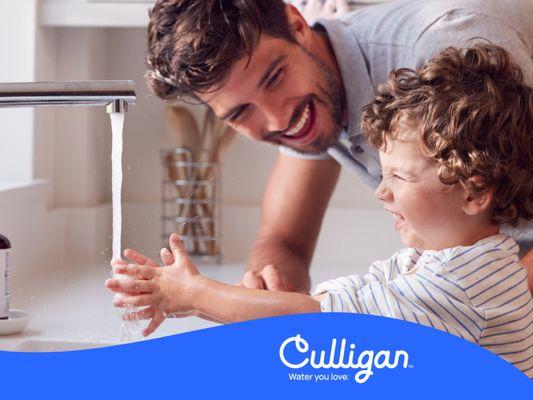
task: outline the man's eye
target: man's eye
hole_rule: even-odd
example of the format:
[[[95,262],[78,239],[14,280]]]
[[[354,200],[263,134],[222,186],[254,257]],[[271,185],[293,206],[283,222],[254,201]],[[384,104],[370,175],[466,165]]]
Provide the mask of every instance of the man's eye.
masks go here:
[[[400,176],[395,174],[393,174],[391,175],[391,176],[393,180],[403,180],[405,179]]]
[[[238,121],[239,117],[243,115],[243,111],[244,111],[246,107],[242,107],[234,114],[229,118],[229,121],[234,123],[234,122]]]
[[[267,89],[272,87],[281,79],[279,79],[283,73],[283,68],[281,68],[277,70],[277,71],[271,78],[268,82],[266,88],[267,86]]]

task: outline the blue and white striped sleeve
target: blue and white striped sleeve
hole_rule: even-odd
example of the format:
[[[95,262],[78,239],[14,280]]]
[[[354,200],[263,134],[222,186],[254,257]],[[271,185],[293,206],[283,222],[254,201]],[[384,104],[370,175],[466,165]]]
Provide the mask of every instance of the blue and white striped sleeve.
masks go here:
[[[377,315],[404,320],[421,324],[448,332],[472,341],[476,341],[483,327],[483,315],[470,305],[470,301],[462,289],[454,280],[447,277],[439,276],[440,260],[433,259],[419,262],[415,270],[394,274],[395,270],[403,269],[397,266],[398,258],[394,258],[380,265],[384,269],[371,268],[370,272],[362,278],[349,278],[354,284],[350,285],[347,278],[342,278],[330,281],[316,287],[324,292],[320,305],[323,312],[348,312]]]
[[[396,268],[398,273],[400,269],[396,261],[396,255],[385,261],[377,261],[372,264],[368,273],[362,276],[357,274],[347,276],[328,280],[319,284],[314,291],[313,295],[324,295],[320,305],[323,312],[332,312],[336,311],[343,312],[355,312],[362,313],[361,308],[356,305],[353,300],[353,294],[365,287],[373,282],[379,282],[384,283],[391,279],[392,269]]]

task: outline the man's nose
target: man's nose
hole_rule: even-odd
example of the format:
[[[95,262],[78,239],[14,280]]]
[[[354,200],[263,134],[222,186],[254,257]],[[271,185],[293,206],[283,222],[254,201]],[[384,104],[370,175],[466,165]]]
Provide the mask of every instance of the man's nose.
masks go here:
[[[393,200],[393,197],[392,192],[382,180],[378,186],[375,191],[375,196],[380,200],[384,202],[391,201]]]
[[[280,102],[274,99],[270,99],[263,102],[262,108],[264,119],[264,131],[268,133],[277,132],[282,133],[289,128],[292,110],[288,107],[284,105]]]

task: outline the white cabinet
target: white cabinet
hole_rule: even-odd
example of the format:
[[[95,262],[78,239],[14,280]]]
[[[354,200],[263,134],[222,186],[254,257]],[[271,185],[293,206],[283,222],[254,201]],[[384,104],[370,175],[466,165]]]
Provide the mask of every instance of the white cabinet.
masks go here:
[[[148,22],[148,12],[153,6],[155,0],[42,0],[39,16],[39,21],[42,26],[71,27],[145,27]]]
[[[148,12],[153,6],[156,0],[41,0],[41,7],[39,21],[42,26],[73,27],[145,27],[148,23]],[[355,8],[368,4],[385,2],[391,0],[347,0]],[[285,0],[292,3],[301,4],[303,0]]]

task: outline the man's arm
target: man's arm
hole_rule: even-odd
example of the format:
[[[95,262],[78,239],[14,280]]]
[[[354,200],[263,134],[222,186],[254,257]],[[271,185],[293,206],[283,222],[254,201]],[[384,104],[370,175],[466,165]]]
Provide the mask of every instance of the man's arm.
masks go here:
[[[280,154],[270,177],[263,200],[261,223],[260,229],[247,264],[247,270],[241,282],[244,286],[252,288],[261,288],[273,290],[292,290],[308,292],[310,287],[309,268],[325,211],[338,179],[340,171],[340,165],[335,160],[308,160]]]

